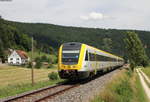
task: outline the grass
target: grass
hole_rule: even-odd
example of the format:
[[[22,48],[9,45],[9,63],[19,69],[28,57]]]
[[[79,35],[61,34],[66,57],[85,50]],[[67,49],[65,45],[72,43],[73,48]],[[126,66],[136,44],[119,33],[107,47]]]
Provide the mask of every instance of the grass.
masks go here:
[[[142,68],[142,70],[150,79],[150,67],[145,67],[147,68]]]
[[[148,102],[148,100],[144,91],[141,84],[138,76],[136,72],[131,73],[133,72],[127,70],[123,70],[112,78],[114,79],[108,83],[103,91],[97,96],[91,101],[93,102]]]
[[[35,84],[33,87],[31,84],[31,69],[25,68],[14,66],[0,65],[0,98],[6,97],[9,96],[18,94],[24,92],[40,88],[50,85],[55,84],[59,82],[60,82],[64,81],[59,79],[55,80],[49,80],[48,75],[48,74],[52,72],[56,72],[57,70],[56,68],[46,69],[34,69],[34,74]]]
[[[22,83],[31,83],[31,69],[25,68],[14,66],[9,66],[5,65],[7,66],[0,66],[0,89],[4,89],[2,88],[12,85],[14,85]],[[35,82],[50,80],[48,78],[48,73],[50,73],[54,71],[58,71],[57,70],[56,68],[52,68],[50,69],[34,69],[34,76]]]

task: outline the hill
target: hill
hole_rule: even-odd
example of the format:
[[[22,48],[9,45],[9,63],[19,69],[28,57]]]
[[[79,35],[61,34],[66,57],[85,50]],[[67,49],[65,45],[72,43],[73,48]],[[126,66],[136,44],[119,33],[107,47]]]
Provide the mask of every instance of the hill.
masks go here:
[[[4,53],[6,49],[7,50],[8,48],[17,49],[21,49],[27,51],[29,51],[31,48],[31,40],[28,35],[23,33],[19,31],[16,27],[9,24],[4,20],[2,19],[0,19],[0,58],[4,59],[4,57],[8,56],[3,54],[6,54]]]
[[[92,46],[96,47],[109,52],[122,56],[125,56],[126,54],[125,48],[123,41],[125,35],[124,33],[129,30],[125,30],[109,29],[92,28],[88,28],[72,27],[68,27],[50,24],[34,23],[22,23],[18,22],[6,21],[7,23],[8,24],[16,28],[21,32],[28,35],[29,36],[33,36],[37,42],[38,44],[37,48],[41,48],[41,47],[45,48],[49,48],[49,46],[51,46],[57,50],[60,45],[65,42],[78,42],[85,43]],[[137,32],[145,47],[146,47],[146,51],[149,52],[150,52],[150,43],[149,39],[150,37],[150,33],[149,31],[145,31],[131,30]],[[148,52],[149,55],[150,57],[150,54]]]

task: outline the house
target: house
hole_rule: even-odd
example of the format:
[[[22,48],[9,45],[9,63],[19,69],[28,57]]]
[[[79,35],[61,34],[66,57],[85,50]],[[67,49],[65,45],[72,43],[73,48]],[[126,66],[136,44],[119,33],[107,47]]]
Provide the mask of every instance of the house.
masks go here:
[[[8,64],[15,65],[22,65],[28,63],[29,59],[29,58],[26,53],[26,52],[19,50],[14,50],[10,55],[9,57],[8,55]]]

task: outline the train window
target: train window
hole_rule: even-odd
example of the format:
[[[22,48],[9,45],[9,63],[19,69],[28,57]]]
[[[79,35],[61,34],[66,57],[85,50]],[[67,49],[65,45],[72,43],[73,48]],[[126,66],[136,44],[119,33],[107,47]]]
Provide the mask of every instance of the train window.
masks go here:
[[[62,56],[62,60],[63,64],[77,64],[78,62],[79,57],[79,53],[63,53]]]
[[[116,61],[116,59],[105,56],[100,55],[96,55],[96,60],[99,61]]]
[[[90,61],[95,61],[95,54],[91,53],[89,53],[89,57]]]
[[[100,54],[99,58],[100,56],[100,61],[107,61],[109,59],[105,56],[101,56]]]
[[[89,52],[89,57],[90,61],[109,61],[113,62],[117,61],[117,59],[109,57],[96,54],[90,53]]]
[[[86,61],[88,61],[88,51],[86,51],[85,60]]]

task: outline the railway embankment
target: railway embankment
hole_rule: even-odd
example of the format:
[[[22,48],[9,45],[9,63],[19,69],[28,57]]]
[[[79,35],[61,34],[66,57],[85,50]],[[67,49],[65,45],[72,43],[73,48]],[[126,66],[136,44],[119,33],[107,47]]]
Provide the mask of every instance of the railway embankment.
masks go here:
[[[103,90],[107,83],[111,80],[112,80],[113,76],[120,72],[123,69],[118,69],[116,70],[115,70],[106,74],[105,74],[90,81],[85,83],[80,84],[79,86],[68,91],[51,99],[47,99],[46,101],[51,102],[90,102],[94,97],[96,95]]]
[[[100,95],[95,96],[95,98],[90,102],[149,102],[146,94],[139,77],[137,72],[136,71],[132,72],[129,70],[123,69],[125,70],[120,71],[117,75],[115,75],[111,81],[107,84],[103,91],[98,94]]]

